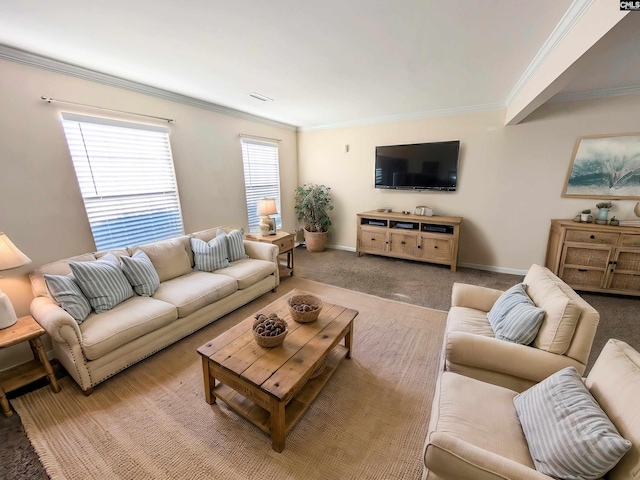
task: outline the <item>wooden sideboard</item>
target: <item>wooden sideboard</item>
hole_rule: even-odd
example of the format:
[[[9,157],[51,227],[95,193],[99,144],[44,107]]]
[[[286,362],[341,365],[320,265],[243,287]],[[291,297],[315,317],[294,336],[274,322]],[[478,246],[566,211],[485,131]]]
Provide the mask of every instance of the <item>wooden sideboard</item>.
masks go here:
[[[546,266],[575,290],[577,290],[640,296],[640,227],[602,225],[591,223],[582,223],[569,220],[552,220],[546,256]]]
[[[451,270],[455,272],[457,267],[459,228],[463,217],[439,216],[424,216],[408,214],[397,212],[380,212],[375,210],[357,214],[357,237],[356,254],[359,256],[364,253],[449,265]]]

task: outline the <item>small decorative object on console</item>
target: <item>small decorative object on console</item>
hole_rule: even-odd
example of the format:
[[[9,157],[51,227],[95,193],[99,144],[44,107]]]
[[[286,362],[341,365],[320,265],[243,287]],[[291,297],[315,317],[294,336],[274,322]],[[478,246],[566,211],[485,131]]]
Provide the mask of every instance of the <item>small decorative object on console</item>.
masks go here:
[[[312,295],[305,294],[303,295],[294,295],[288,300],[288,304],[291,315],[294,320],[301,323],[307,323],[316,321],[323,306],[322,302],[319,298]]]
[[[433,209],[427,206],[417,206],[414,211],[415,216],[416,215],[427,216],[433,216]]]
[[[253,324],[252,330],[256,341],[260,346],[270,348],[282,344],[288,332],[288,325],[286,321],[278,317],[276,313],[271,313],[267,315],[260,313],[255,315],[255,320]]]

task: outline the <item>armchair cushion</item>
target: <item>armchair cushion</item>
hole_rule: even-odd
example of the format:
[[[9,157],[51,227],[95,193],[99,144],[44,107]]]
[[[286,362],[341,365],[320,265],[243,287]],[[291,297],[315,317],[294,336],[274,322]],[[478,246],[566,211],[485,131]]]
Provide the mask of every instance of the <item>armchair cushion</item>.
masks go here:
[[[544,316],[544,310],[535,306],[527,294],[525,288],[525,284],[518,284],[505,291],[496,302],[488,313],[487,317],[495,334],[495,338],[515,343],[527,345],[531,343],[536,337]]]
[[[552,353],[563,355],[570,346],[581,312],[581,307],[567,295],[558,284],[559,280],[549,269],[533,264],[525,277],[524,282],[527,286],[527,293],[536,305],[545,311],[545,316],[537,336],[534,342],[535,347]]]
[[[537,470],[555,478],[571,480],[594,480],[603,476],[619,462],[622,457],[631,447],[631,443],[620,436],[617,430],[585,386],[577,370],[572,367],[566,367],[538,384],[514,397],[514,404],[534,462]]]

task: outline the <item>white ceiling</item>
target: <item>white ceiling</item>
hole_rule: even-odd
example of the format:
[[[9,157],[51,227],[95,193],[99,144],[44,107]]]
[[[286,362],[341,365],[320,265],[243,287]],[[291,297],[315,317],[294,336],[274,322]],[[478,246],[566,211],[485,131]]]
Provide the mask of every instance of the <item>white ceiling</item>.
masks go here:
[[[108,2],[20,0],[0,0],[0,44],[100,72],[307,129],[316,127],[374,122],[383,119],[406,118],[483,108],[503,107],[534,60],[571,8],[586,7],[595,0],[476,0],[454,1],[430,0],[325,0],[319,3],[302,0],[259,1],[191,0],[185,3],[168,0],[112,0]],[[640,50],[637,32],[640,25],[640,13],[630,13],[587,54],[592,57],[577,78],[563,88],[559,96],[640,86]],[[255,92],[274,99],[263,103],[246,95]],[[608,0],[617,9],[619,3]]]

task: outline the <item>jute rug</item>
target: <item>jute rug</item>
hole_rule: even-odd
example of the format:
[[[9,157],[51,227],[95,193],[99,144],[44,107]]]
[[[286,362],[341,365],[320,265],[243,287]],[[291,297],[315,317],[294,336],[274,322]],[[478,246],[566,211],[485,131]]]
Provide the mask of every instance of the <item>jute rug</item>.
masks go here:
[[[420,479],[422,470],[422,449],[427,429],[446,317],[445,312],[404,304],[294,277],[285,279],[276,293],[270,293],[97,386],[93,394],[86,398],[68,376],[61,380],[62,392],[54,395],[47,386],[11,401],[51,479],[275,479]],[[336,303],[359,310],[355,323],[353,359],[345,359],[300,422],[287,436],[285,449],[281,454],[272,451],[270,437],[219,402],[213,405],[205,403],[200,358],[196,351],[198,347],[293,288],[300,288]]]

